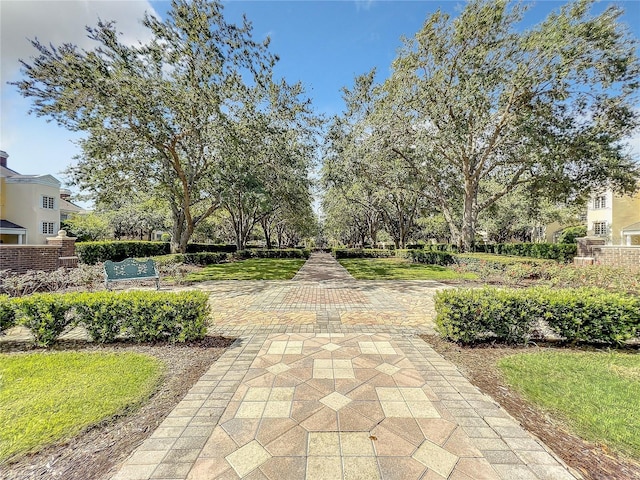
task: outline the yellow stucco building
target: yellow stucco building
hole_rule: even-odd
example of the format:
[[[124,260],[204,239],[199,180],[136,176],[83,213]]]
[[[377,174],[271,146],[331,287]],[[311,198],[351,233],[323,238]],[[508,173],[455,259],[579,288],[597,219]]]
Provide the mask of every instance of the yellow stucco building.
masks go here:
[[[603,237],[608,245],[640,245],[640,189],[633,196],[622,196],[614,194],[612,190],[608,189],[591,196],[587,208],[587,236]]]
[[[71,210],[82,211],[82,209],[61,198],[61,182],[51,175],[22,175],[7,166],[8,153],[0,150],[0,242],[4,244],[26,244],[39,245],[46,244],[46,238],[55,236],[60,228],[61,215],[65,216]]]

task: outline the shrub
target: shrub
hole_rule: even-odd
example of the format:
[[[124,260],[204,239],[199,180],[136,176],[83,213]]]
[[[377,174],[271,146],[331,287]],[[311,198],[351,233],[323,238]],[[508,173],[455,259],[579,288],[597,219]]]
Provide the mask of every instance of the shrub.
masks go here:
[[[70,286],[80,287],[92,291],[99,285],[104,284],[104,271],[102,265],[94,265],[80,264],[75,268],[70,269],[66,272],[69,280]]]
[[[0,276],[1,288],[3,292],[14,297],[18,297],[27,295],[38,292],[50,292],[60,290],[71,286],[73,280],[70,276],[67,269],[62,267],[52,272],[36,271],[30,270],[23,274],[13,274],[11,271],[3,270]]]
[[[586,286],[597,287],[612,291],[624,293],[633,293],[640,296],[640,268],[619,267],[600,265],[590,265],[578,266],[571,264],[552,264],[550,265],[543,265],[540,269],[540,274],[541,282],[553,287],[577,287]]]
[[[406,250],[405,256],[410,259],[415,263],[446,266],[455,263],[455,258],[451,253],[439,251],[433,251],[417,249]]]
[[[39,293],[19,298],[14,300],[18,315],[18,323],[28,328],[34,337],[34,344],[46,347],[52,344],[63,331],[70,325],[71,321],[69,313],[70,306],[67,296],[62,294]]]
[[[640,298],[616,294],[593,288],[567,289],[550,289],[543,286],[524,290],[516,290],[488,288],[467,290],[446,290],[436,293],[436,328],[442,336],[452,341],[469,344],[491,340],[509,343],[522,343],[528,340],[540,320],[545,321],[554,332],[571,342],[580,341],[619,344],[640,334]]]
[[[119,300],[123,302],[128,315],[123,321],[122,326],[125,334],[131,337],[138,342],[156,341],[183,342],[203,338],[206,333],[206,324],[208,312],[208,296],[203,292],[187,292],[173,293],[136,291],[123,292]]]
[[[187,244],[187,253],[199,253],[203,252],[216,253],[235,253],[237,250],[237,246],[233,244],[210,244],[192,243]]]
[[[161,242],[127,241],[103,241],[101,242],[88,242],[76,243],[76,252],[79,258],[80,262],[91,265],[108,260],[115,261],[121,261],[127,258],[132,258],[149,257],[170,254],[170,244]]]
[[[102,292],[75,295],[74,304],[78,313],[78,322],[84,326],[94,340],[104,343],[113,341],[119,334],[124,334],[137,342],[158,341],[181,342],[202,338],[206,332],[206,321],[208,310],[208,296],[202,292],[187,292],[173,293],[142,291],[132,291],[128,292]]]
[[[15,312],[12,301],[9,296],[5,295],[0,295],[0,335],[4,331],[10,328],[15,325]]]
[[[570,342],[600,342],[608,344],[621,344],[640,333],[640,298],[609,292],[596,288],[560,289],[551,290],[546,288],[538,288],[531,292],[543,306],[544,318],[553,331]]]
[[[465,344],[471,344],[489,340],[495,340],[507,343],[525,343],[531,337],[535,323],[535,316],[530,315],[535,308],[523,291],[513,291],[499,290],[492,288],[457,290],[444,290],[437,293],[435,299],[436,313],[436,329],[444,338]]]
[[[239,260],[254,258],[278,258],[282,259],[293,258],[299,258],[308,259],[311,252],[309,249],[253,249],[253,248],[236,252],[233,257]]]
[[[389,258],[397,256],[394,250],[380,249],[345,249],[337,248],[333,250],[333,254],[336,259],[347,258]]]
[[[587,233],[587,227],[583,225],[579,226],[568,227],[563,230],[558,237],[557,243],[562,244],[573,244],[577,243],[577,238],[585,237]]]
[[[208,312],[208,296],[202,292],[187,292],[171,293],[151,291],[140,291],[118,292],[103,291],[67,294],[37,294],[12,300],[18,313],[18,322],[31,330],[37,345],[50,346],[69,325],[83,325],[92,340],[102,343],[112,342],[120,335],[125,335],[137,342],[158,341],[183,342],[202,338],[206,333],[206,324]]]
[[[107,291],[100,292],[73,294],[71,301],[75,310],[75,320],[76,324],[82,325],[87,331],[91,340],[101,343],[106,343],[113,342],[122,331],[122,319],[129,318],[131,314],[128,303],[122,301],[122,296],[113,292]]]
[[[198,253],[172,254],[155,257],[153,259],[159,267],[170,265],[181,264],[197,265],[204,266],[214,264],[223,263],[230,260],[231,255],[227,253],[200,252]]]
[[[433,251],[454,252],[452,253],[458,252],[458,246],[454,244],[444,243],[438,243],[434,244],[430,244],[425,246],[425,249],[428,249]]]

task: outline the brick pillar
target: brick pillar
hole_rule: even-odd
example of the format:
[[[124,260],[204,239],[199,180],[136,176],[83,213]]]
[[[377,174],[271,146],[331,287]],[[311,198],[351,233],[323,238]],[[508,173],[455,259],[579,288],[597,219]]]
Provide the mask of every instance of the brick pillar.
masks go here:
[[[50,237],[46,239],[48,245],[54,246],[58,247],[59,253],[58,266],[77,266],[77,258],[75,254],[75,247],[76,237],[68,237],[66,231],[60,229],[56,237]]]
[[[576,239],[578,244],[577,251],[577,257],[593,257],[593,246],[605,245],[605,240],[599,237],[584,237]]]

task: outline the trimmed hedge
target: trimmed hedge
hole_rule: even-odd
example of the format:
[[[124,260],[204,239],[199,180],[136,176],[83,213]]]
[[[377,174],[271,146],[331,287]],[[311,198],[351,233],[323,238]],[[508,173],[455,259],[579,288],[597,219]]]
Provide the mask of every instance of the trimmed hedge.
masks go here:
[[[127,336],[133,338],[136,342],[167,341],[172,343],[189,341],[203,338],[206,333],[206,322],[208,314],[208,296],[203,292],[182,292],[169,297],[166,293],[135,291],[130,291],[120,299],[129,316],[122,321],[122,332]]]
[[[127,258],[143,258],[170,254],[170,244],[161,242],[127,241],[101,241],[99,242],[84,242],[76,244],[76,251],[80,262],[91,265],[109,260],[114,261],[121,261]]]
[[[497,289],[486,287],[482,289],[458,290],[444,290],[436,294],[436,328],[443,337],[453,341],[468,344],[490,341],[509,343],[526,343],[535,331],[541,319],[556,333],[569,342],[583,341],[610,344],[619,344],[640,334],[640,298],[620,295],[593,288],[563,289],[552,289],[541,287],[522,290]]]
[[[404,256],[410,259],[415,263],[446,266],[456,263],[456,259],[451,253],[439,251],[434,251],[417,249],[407,250]]]
[[[208,296],[203,292],[187,292],[171,293],[152,291],[139,291],[117,292],[104,291],[100,292],[65,294],[37,294],[12,300],[11,304],[17,314],[17,323],[26,326],[34,336],[35,343],[40,346],[50,346],[67,328],[80,325],[84,326],[92,340],[101,343],[110,343],[120,336],[125,336],[137,342],[159,341],[182,342],[199,339],[205,337],[208,312]]]
[[[351,249],[335,248],[332,253],[336,259],[347,258],[389,258],[397,256],[394,250],[380,249]]]
[[[69,296],[61,294],[35,293],[31,295],[14,299],[13,304],[16,310],[17,318],[18,323],[28,328],[31,332],[34,338],[34,343],[39,346],[47,347],[54,343],[58,336],[62,334],[72,322],[70,312]]]
[[[235,253],[237,250],[237,246],[234,244],[210,244],[192,243],[188,243],[187,246],[187,253],[200,253],[204,252],[211,253]]]
[[[232,258],[232,254],[226,253],[200,252],[198,253],[176,254],[165,255],[158,257],[154,257],[153,259],[156,263],[159,266],[182,263],[187,264],[205,266],[207,265],[223,263],[228,261]]]
[[[81,262],[91,265],[108,260],[115,261],[121,261],[127,258],[145,258],[166,255],[170,254],[170,242],[124,241],[100,241],[98,242],[86,242],[76,243],[76,252]],[[227,253],[235,253],[237,249],[236,245],[220,244],[200,244],[194,243],[187,245],[187,253],[184,255],[206,253],[220,254]]]
[[[311,253],[310,249],[249,249],[245,250],[239,251],[232,256],[235,258],[241,260],[253,258],[280,258],[278,259],[297,258],[308,259]]]
[[[554,332],[570,342],[603,342],[609,344],[620,344],[631,338],[637,337],[640,333],[640,298],[609,292],[596,288],[582,288],[578,289],[537,289],[532,295],[539,295],[538,300],[543,307],[544,319]]]
[[[577,244],[528,243],[507,243],[503,244],[482,244],[476,245],[475,251],[482,253],[492,253],[500,255],[504,255],[523,256],[535,258],[556,260],[562,262],[571,262],[577,254]]]
[[[484,341],[495,340],[507,343],[525,343],[532,334],[534,320],[540,315],[535,310],[535,305],[528,301],[526,290],[499,290],[490,288],[461,290],[453,289],[437,292],[435,299],[436,317],[436,329],[444,338],[465,344],[478,343]]]
[[[13,302],[8,295],[0,295],[0,335],[4,331],[14,326],[15,324],[15,311],[13,306]]]

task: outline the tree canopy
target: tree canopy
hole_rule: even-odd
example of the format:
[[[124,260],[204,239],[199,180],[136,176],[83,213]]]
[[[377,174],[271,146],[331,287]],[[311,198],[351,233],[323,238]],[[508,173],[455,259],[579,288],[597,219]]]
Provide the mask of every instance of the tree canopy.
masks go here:
[[[618,20],[621,10],[612,6],[596,17],[589,12],[593,1],[580,0],[566,5],[529,30],[518,30],[518,24],[526,13],[526,5],[501,1],[471,0],[456,19],[440,11],[430,16],[414,37],[406,40],[393,64],[391,76],[381,84],[374,83],[375,71],[357,78],[353,90],[346,92],[346,112],[334,121],[345,141],[332,144],[324,178],[332,182],[331,172],[339,169],[362,172],[366,179],[395,178],[396,185],[409,192],[418,193],[423,202],[444,215],[453,237],[467,250],[473,246],[479,215],[515,190],[526,191],[529,196],[569,202],[584,196],[590,187],[609,185],[620,191],[633,191],[640,171],[623,143],[638,126],[637,94],[640,66],[636,53],[637,43]]]
[[[74,183],[91,192],[95,200],[108,202],[119,196],[141,193],[159,198],[168,203],[172,216],[172,248],[182,252],[197,226],[226,203],[230,186],[229,178],[248,172],[250,176],[261,176],[255,170],[270,167],[248,151],[267,144],[274,145],[290,141],[292,125],[314,120],[301,86],[273,80],[273,68],[278,58],[268,51],[268,42],[253,41],[251,25],[246,19],[241,26],[225,22],[220,2],[203,0],[172,0],[171,8],[162,20],[147,14],[141,23],[153,34],[149,43],[133,46],[123,43],[113,23],[100,21],[96,27],[87,27],[88,36],[97,43],[95,49],[86,51],[70,44],[45,46],[36,40],[31,42],[39,54],[30,62],[22,61],[25,79],[15,83],[23,95],[32,99],[34,113],[53,119],[72,130],[85,132],[77,165],[69,170]],[[295,159],[301,164],[289,174],[307,178],[312,156]],[[277,160],[290,158],[290,152],[281,151]],[[247,112],[253,114],[254,123],[249,125]],[[254,186],[244,183],[242,190]]]

